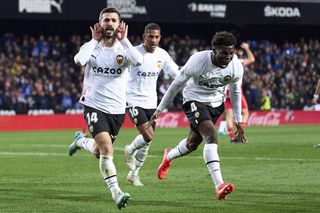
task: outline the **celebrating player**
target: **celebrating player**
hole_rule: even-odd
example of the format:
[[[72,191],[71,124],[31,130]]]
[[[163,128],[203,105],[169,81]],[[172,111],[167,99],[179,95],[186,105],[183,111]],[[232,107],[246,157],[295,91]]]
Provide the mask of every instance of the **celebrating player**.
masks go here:
[[[224,183],[220,168],[220,162],[218,152],[218,145],[217,134],[214,125],[224,110],[225,89],[228,84],[230,87],[230,96],[233,103],[233,107],[235,114],[237,130],[237,136],[242,142],[246,141],[241,123],[242,119],[241,114],[241,85],[243,74],[243,66],[235,54],[236,39],[233,34],[224,31],[214,34],[212,41],[212,50],[198,52],[191,56],[185,65],[181,70],[181,74],[177,76],[165,94],[156,111],[150,121],[149,126],[156,119],[185,83],[187,84],[183,91],[183,99],[184,97],[183,109],[190,123],[190,128],[188,137],[180,141],[178,145],[173,149],[167,148],[164,151],[163,160],[158,169],[158,178],[162,179],[166,177],[173,160],[188,154],[197,149],[201,142],[205,141],[203,152],[203,157],[215,186],[217,199],[226,199],[227,195],[235,189],[233,183]]]
[[[138,173],[146,158],[148,153],[149,146],[154,135],[155,125],[151,128],[147,128],[147,123],[155,111],[157,104],[157,95],[156,88],[158,76],[162,70],[170,76],[174,78],[178,73],[178,66],[173,61],[167,52],[158,46],[161,38],[161,30],[158,24],[150,23],[145,26],[143,37],[144,43],[135,47],[143,56],[144,63],[140,66],[131,66],[130,78],[129,79],[127,91],[127,106],[128,104],[127,112],[132,121],[137,128],[140,134],[128,145],[125,148],[126,164],[130,170],[127,176],[127,180],[135,186],[143,186],[140,180]]]
[[[99,168],[104,180],[111,192],[114,201],[119,209],[125,207],[130,199],[130,195],[121,190],[118,183],[116,168],[113,162],[113,149],[112,145],[117,136],[125,117],[126,99],[126,87],[129,73],[128,70],[129,64],[139,66],[143,60],[142,55],[135,49],[127,38],[128,28],[124,22],[120,22],[121,18],[119,12],[113,8],[106,8],[101,11],[99,18],[99,23],[95,23],[94,28],[90,27],[92,34],[92,40],[84,44],[74,58],[76,63],[85,67],[84,86],[82,95],[80,101],[84,106],[84,117],[87,123],[89,131],[94,139],[85,138],[81,132],[76,132],[74,141],[69,147],[69,155],[73,155],[79,149],[83,148],[87,150],[99,159]]]

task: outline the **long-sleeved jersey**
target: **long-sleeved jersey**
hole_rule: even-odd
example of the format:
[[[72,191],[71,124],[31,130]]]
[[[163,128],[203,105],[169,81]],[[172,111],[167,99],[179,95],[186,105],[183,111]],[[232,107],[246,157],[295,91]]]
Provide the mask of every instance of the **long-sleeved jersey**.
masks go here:
[[[243,67],[236,54],[226,68],[219,68],[212,63],[211,54],[214,54],[211,50],[204,51],[198,52],[191,56],[185,65],[181,70],[181,74],[175,78],[162,100],[157,109],[162,111],[174,97],[183,85],[187,84],[183,91],[183,99],[184,103],[188,101],[196,101],[207,104],[213,107],[218,107],[225,101],[225,90],[227,85],[230,84],[230,90],[231,100],[233,104],[233,109],[235,113],[235,118],[236,122],[242,122],[241,109],[241,85],[243,74]]]
[[[76,63],[85,66],[84,82],[82,94],[80,101],[83,105],[94,108],[109,114],[124,114],[126,105],[126,92],[128,77],[129,76],[128,69],[130,65],[138,66],[142,64],[143,60],[142,55],[133,47],[128,39],[124,39],[120,42],[116,41],[112,47],[107,47],[95,40],[93,39],[86,43],[81,47],[79,52],[75,55],[74,60]]]

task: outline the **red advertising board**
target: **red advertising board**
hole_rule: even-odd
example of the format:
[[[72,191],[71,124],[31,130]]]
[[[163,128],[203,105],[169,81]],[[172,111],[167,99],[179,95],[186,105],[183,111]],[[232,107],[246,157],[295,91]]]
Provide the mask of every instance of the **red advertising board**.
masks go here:
[[[293,125],[314,124],[320,124],[320,111],[287,111],[283,110],[285,111],[256,111],[250,112],[250,115],[248,121],[248,126],[267,126],[288,125]]]
[[[0,116],[0,131],[16,131],[39,130],[52,130],[75,129],[82,129],[84,122],[83,115],[70,115],[58,114],[56,115],[40,115],[34,116],[28,115]],[[318,124],[320,124],[320,111],[251,111],[248,122],[248,126],[266,126],[289,125]],[[164,128],[187,127],[189,126],[188,121],[183,112],[168,112],[166,113],[162,113],[157,120],[157,127]],[[134,127],[129,118],[127,116],[123,125],[124,128],[132,128]]]
[[[251,111],[249,117],[248,122],[248,126],[267,126],[288,125],[292,125],[315,124],[320,124],[320,111],[289,111],[283,110],[285,111]],[[157,121],[157,127],[178,127],[189,126],[187,119],[184,114],[185,113],[179,112],[174,113],[165,113],[161,114]],[[221,117],[220,118],[217,124],[219,124]]]

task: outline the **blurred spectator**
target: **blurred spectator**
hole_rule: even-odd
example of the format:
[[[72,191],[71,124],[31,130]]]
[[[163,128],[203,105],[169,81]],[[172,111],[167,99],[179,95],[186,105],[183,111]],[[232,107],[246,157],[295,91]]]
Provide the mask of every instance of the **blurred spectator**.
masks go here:
[[[71,35],[67,40],[57,35],[40,35],[36,37],[29,35],[15,35],[7,33],[0,35],[0,110],[14,110],[18,113],[26,113],[31,109],[51,109],[58,113],[62,113],[67,109],[81,109],[78,100],[82,90],[82,81],[84,70],[76,66],[73,61],[73,57],[85,40],[89,40],[87,36]],[[320,41],[313,39],[307,40],[302,38],[297,42],[284,41],[280,43],[275,43],[269,40],[250,40],[249,43],[256,58],[256,62],[248,66],[243,79],[243,88],[250,110],[260,110],[261,99],[270,101],[271,109],[312,109],[312,101],[316,87],[316,83],[320,77]],[[162,48],[166,49],[178,65],[184,65],[187,59],[195,52],[211,48],[207,45],[210,38],[193,37],[188,35],[182,36],[174,34],[172,36],[166,35],[160,44]],[[158,91],[159,101],[167,88],[171,80],[162,75],[158,81]],[[179,93],[168,110],[180,110],[182,101]],[[133,44],[141,43],[141,35],[130,35]]]
[[[263,89],[262,92],[262,94],[260,106],[260,110],[271,110],[271,103],[270,98],[268,94],[267,89]]]
[[[73,105],[72,102],[72,98],[69,92],[69,91],[64,90],[62,96],[61,101],[62,111],[66,111],[68,109],[72,109]]]

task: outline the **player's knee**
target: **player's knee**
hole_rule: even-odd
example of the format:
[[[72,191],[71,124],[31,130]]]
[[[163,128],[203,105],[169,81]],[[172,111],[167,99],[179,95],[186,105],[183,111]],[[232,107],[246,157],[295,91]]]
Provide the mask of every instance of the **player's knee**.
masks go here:
[[[149,143],[150,142],[151,142],[153,138],[153,134],[151,133],[147,133],[143,135],[144,140]]]
[[[100,153],[98,152],[93,152],[92,155],[98,159],[100,158]]]
[[[188,150],[192,152],[193,151],[197,150],[197,149],[199,145],[200,144],[194,143],[187,143],[186,146]]]
[[[92,153],[92,155],[98,159],[99,159],[100,153],[99,149],[96,143],[94,143]]]

